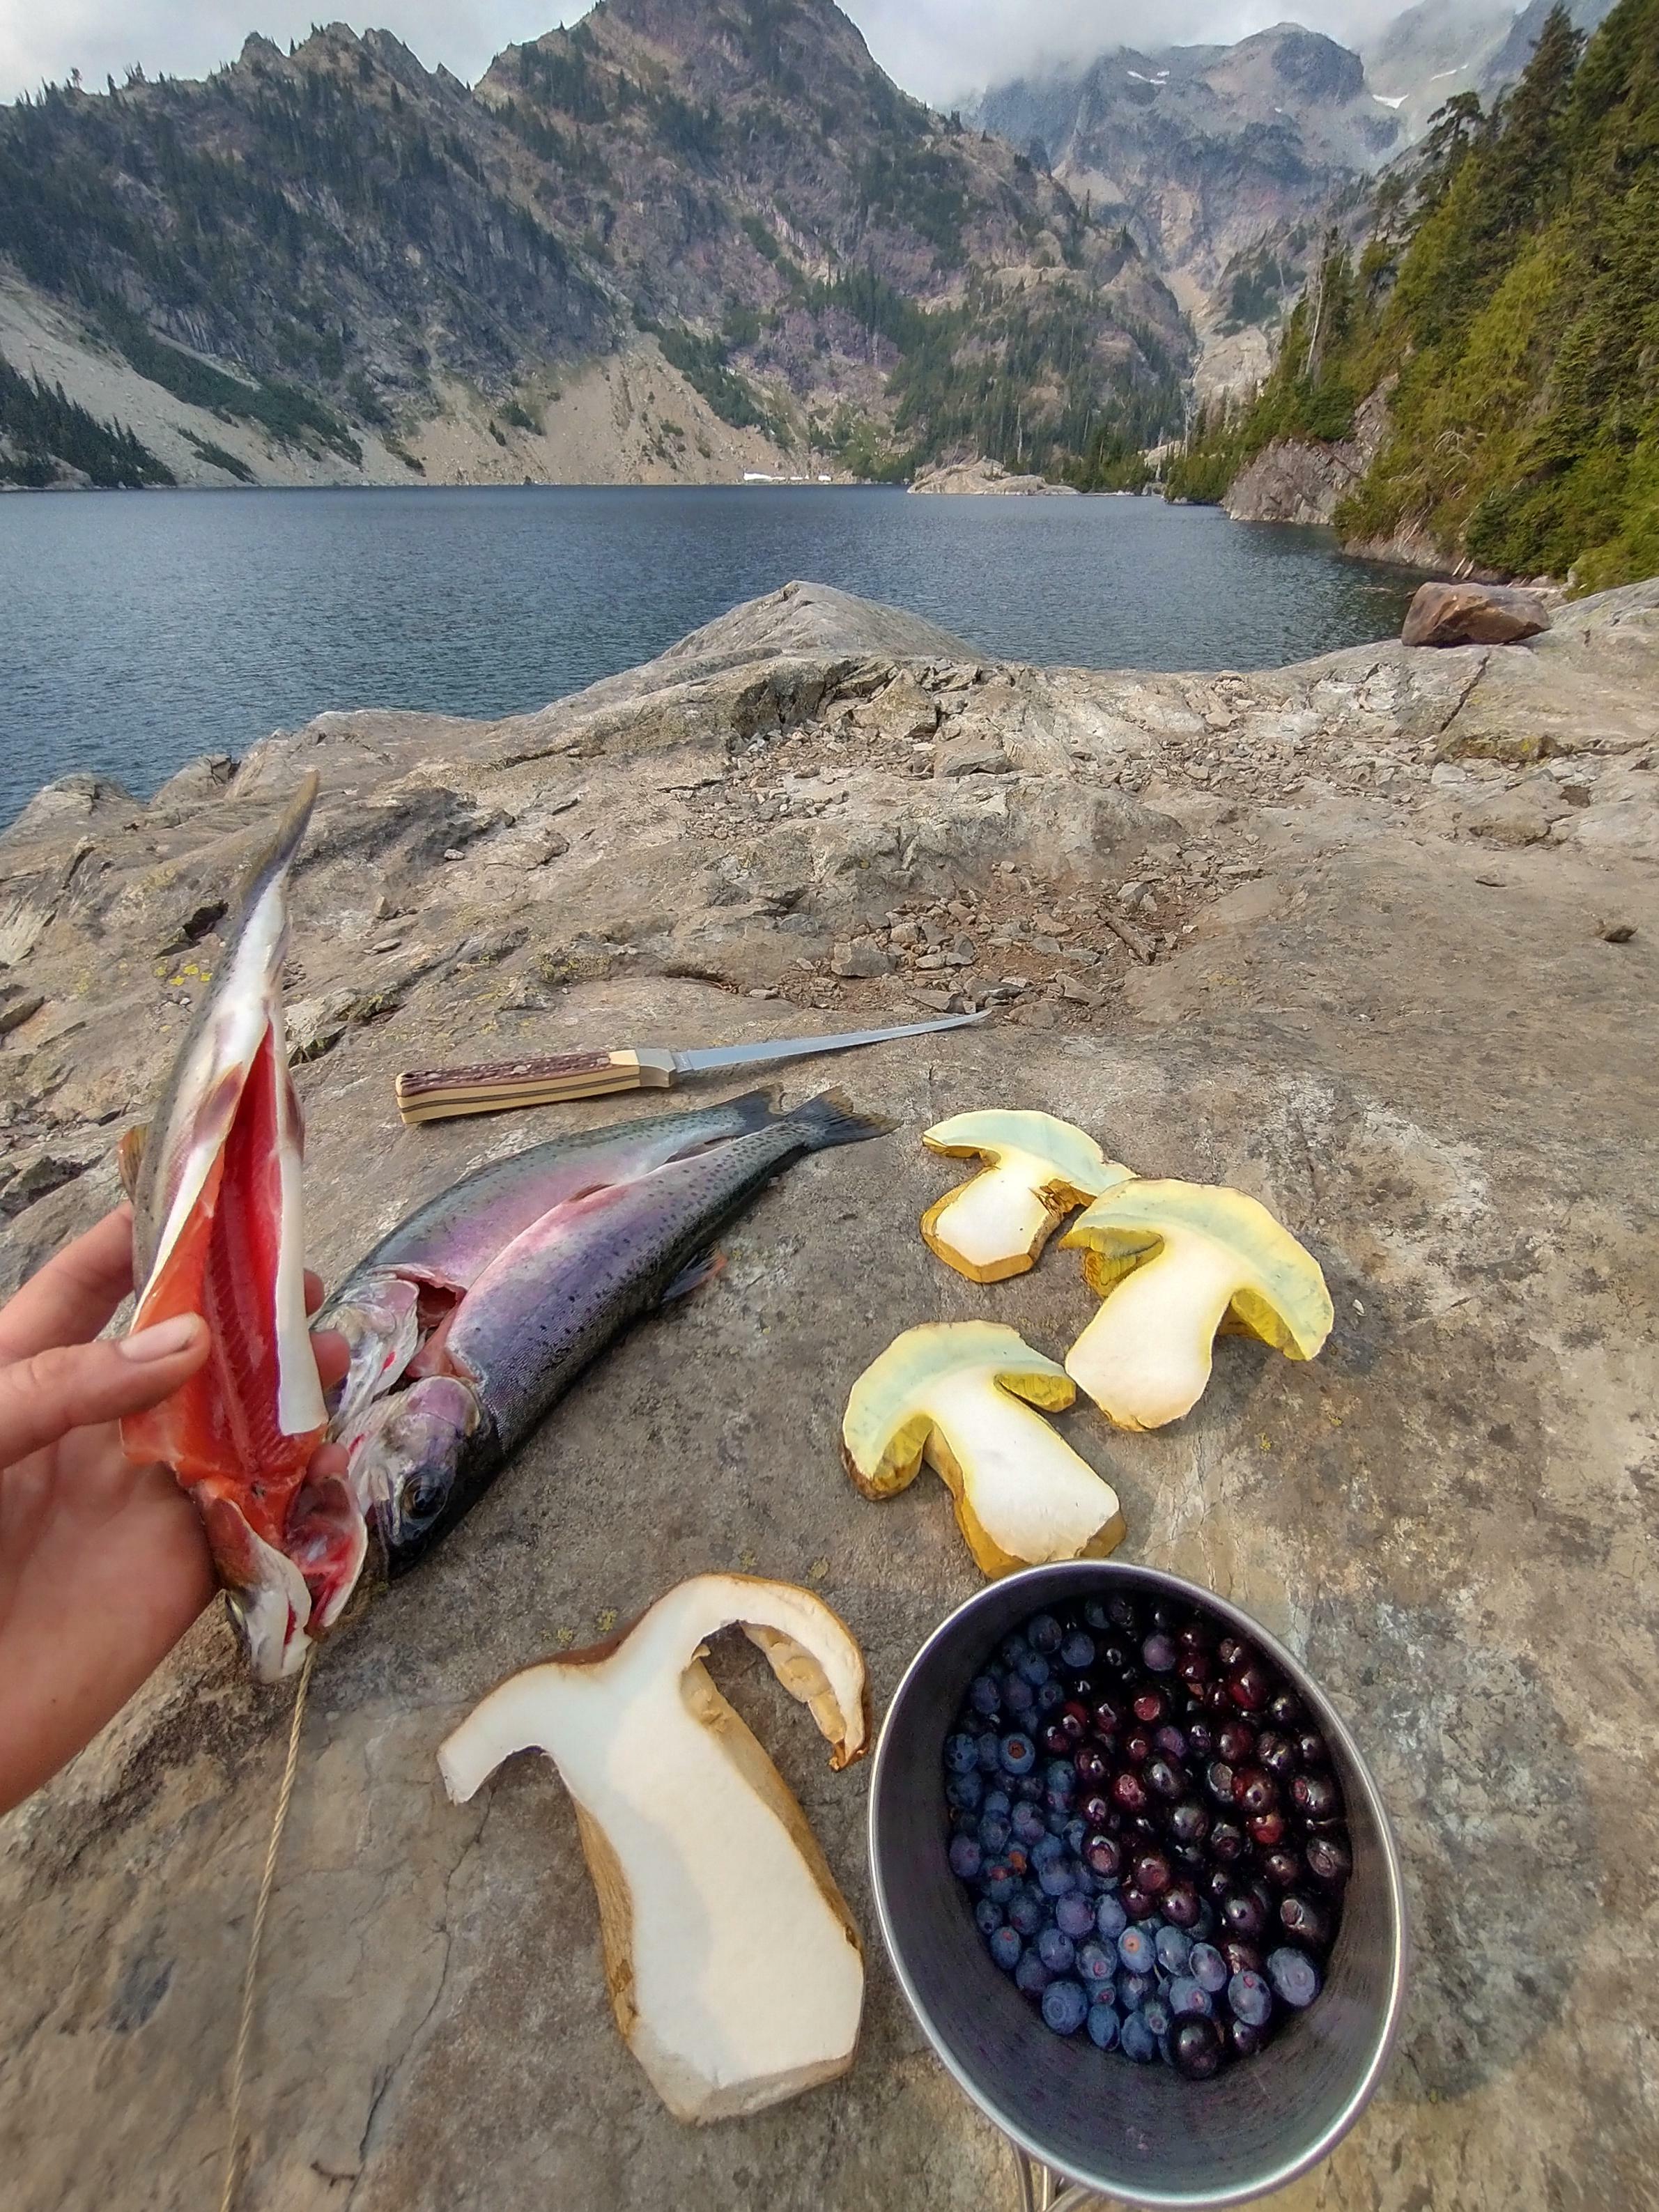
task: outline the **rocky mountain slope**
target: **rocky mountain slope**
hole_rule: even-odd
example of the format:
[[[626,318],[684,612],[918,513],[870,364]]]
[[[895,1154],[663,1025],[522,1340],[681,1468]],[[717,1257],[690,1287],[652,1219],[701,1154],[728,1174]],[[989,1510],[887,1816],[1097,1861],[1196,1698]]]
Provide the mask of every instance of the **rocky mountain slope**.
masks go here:
[[[974,1000],[995,1009],[981,1028],[790,1072],[790,1099],[833,1081],[898,1124],[892,1139],[800,1167],[735,1231],[716,1280],[609,1352],[442,1550],[330,1644],[314,1676],[247,2072],[248,2202],[300,2212],[433,2212],[485,2197],[493,2209],[886,2206],[895,2173],[924,2212],[976,2212],[1009,2201],[1007,2152],[929,2058],[880,1954],[864,1863],[865,1769],[832,1777],[764,1670],[718,1648],[713,1662],[800,1797],[863,1929],[871,1965],[863,2047],[847,2080],[754,2120],[688,2131],[654,2106],[615,2038],[574,1822],[545,1765],[526,1759],[468,1808],[444,1802],[434,1747],[484,1687],[545,1653],[611,1632],[680,1575],[718,1566],[787,1577],[819,1589],[866,1644],[878,1713],[922,1638],[978,1583],[939,1484],[870,1506],[840,1469],[837,1431],[850,1380],[904,1325],[993,1314],[1059,1352],[1094,1309],[1069,1254],[988,1292],[940,1269],[915,1225],[957,1173],[921,1150],[919,1130],[952,1111],[1007,1103],[1066,1115],[1142,1170],[1237,1182],[1276,1207],[1324,1265],[1339,1318],[1324,1356],[1297,1365],[1227,1337],[1201,1407],[1170,1431],[1124,1437],[1084,1407],[1065,1426],[1123,1497],[1127,1556],[1191,1575],[1244,1604],[1306,1657],[1372,1758],[1405,1855],[1416,1951],[1401,2047],[1363,2123],[1297,2196],[1308,2212],[1544,2203],[1561,2173],[1593,2171],[1607,2204],[1644,2201],[1653,2130],[1630,2038],[1659,2031],[1639,1881],[1659,1842],[1630,1761],[1659,1693],[1650,1614],[1656,1147],[1651,1011],[1659,972],[1659,585],[1577,605],[1534,647],[1411,653],[1391,642],[1243,678],[998,666],[913,617],[799,585],[732,615],[642,670],[507,723],[349,714],[179,775],[146,806],[84,778],[52,787],[0,840],[0,1286],[114,1202],[113,1144],[149,1101],[214,960],[226,890],[303,766],[325,786],[296,885],[290,1006],[307,1123],[308,1256],[331,1280],[405,1209],[479,1163],[564,1127],[661,1110],[644,1098],[410,1130],[392,1106],[397,1068],[526,1047],[764,1037]],[[288,1705],[248,1686],[216,1612],[70,1771],[0,1826],[0,2049],[8,2212],[186,2211],[217,2176],[247,1924],[282,1765]],[[1594,1621],[1603,1667],[1559,1623]]]
[[[1360,58],[1323,35],[1285,23],[1228,46],[1186,46],[1142,53],[1126,47],[1103,55],[1084,71],[994,88],[980,105],[978,118],[1018,144],[1039,149],[1073,191],[1123,216],[1156,264],[1211,290],[1232,258],[1273,229],[1320,217],[1336,190],[1380,165],[1404,143],[1399,118],[1369,90]]]
[[[1281,475],[1294,445],[1297,466],[1323,481],[1326,512],[1356,549],[1443,564],[1467,562],[1490,574],[1571,576],[1582,589],[1653,574],[1659,566],[1659,396],[1651,340],[1659,289],[1659,198],[1653,182],[1659,138],[1659,0],[1621,0],[1586,45],[1563,7],[1547,15],[1522,82],[1487,115],[1474,95],[1437,125],[1414,173],[1376,197],[1375,233],[1358,256],[1334,243],[1289,322],[1272,377],[1249,407],[1211,411],[1169,477],[1178,495],[1231,500],[1261,457]]]
[[[738,473],[742,461],[876,465],[969,448],[1094,477],[1176,419],[1188,339],[1174,301],[1132,241],[1001,142],[960,129],[896,90],[831,0],[606,0],[574,29],[506,51],[472,91],[383,33],[331,26],[286,56],[260,37],[205,82],[57,88],[0,114],[0,352],[94,411],[165,425],[164,465],[187,479],[449,473],[562,474],[565,392],[599,373],[618,402],[617,362],[631,358],[664,396],[653,415],[629,407],[597,459],[673,477]],[[0,416],[0,453],[39,472],[40,449]]]
[[[1401,149],[1408,136],[1398,113],[1369,88],[1360,58],[1328,37],[1284,23],[1231,46],[1112,51],[1082,70],[994,87],[979,105],[976,119],[1030,149],[1092,207],[1118,215],[1194,315],[1205,346],[1199,392],[1255,383],[1270,360],[1267,336],[1295,296],[1328,222],[1359,198],[1361,181]]]

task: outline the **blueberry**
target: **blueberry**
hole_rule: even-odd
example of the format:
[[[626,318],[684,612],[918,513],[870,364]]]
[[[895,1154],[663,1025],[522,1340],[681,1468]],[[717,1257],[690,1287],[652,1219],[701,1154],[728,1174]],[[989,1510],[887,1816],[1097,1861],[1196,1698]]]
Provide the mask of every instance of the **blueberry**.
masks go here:
[[[1055,1925],[1042,1929],[1036,1940],[1037,1954],[1042,1963],[1053,1973],[1059,1974],[1069,1972],[1076,1954],[1073,1941]]]
[[[1257,2027],[1265,2026],[1271,2014],[1273,1992],[1267,1981],[1257,1972],[1244,1971],[1234,1974],[1228,1984],[1227,2002],[1234,2018],[1249,2027]]]
[[[1133,1974],[1148,1974],[1153,1970],[1156,1956],[1154,1938],[1141,1926],[1125,1926],[1117,1939],[1118,1954],[1124,1967]]]
[[[1150,1672],[1166,1674],[1175,1669],[1178,1655],[1175,1642],[1166,1634],[1156,1632],[1145,1638],[1141,1647],[1141,1659]]]
[[[964,1810],[977,1811],[983,1798],[983,1782],[978,1771],[963,1774],[953,1774],[946,1784],[945,1795],[949,1804]]]
[[[1036,1692],[1033,1687],[1016,1674],[1009,1678],[1005,1692],[1005,1705],[1009,1712],[1024,1721],[1027,1717],[1034,1717],[1036,1710]]]
[[[1002,1737],[999,1748],[1000,1763],[1005,1772],[1018,1777],[1029,1776],[1036,1762],[1035,1745],[1029,1735],[1017,1732]]]
[[[1046,1832],[1063,1841],[1069,1815],[1064,1805],[1055,1806],[1049,1802],[1048,1793],[1045,1791],[1044,1797],[1045,1810],[1044,1814]]]
[[[1082,1989],[1075,1981],[1063,1979],[1052,1982],[1042,1994],[1042,2014],[1045,2025],[1056,2033],[1067,2036],[1073,2034],[1084,2025],[1089,2010],[1088,2002]]]
[[[1139,2012],[1133,2012],[1123,2020],[1120,2032],[1120,2045],[1125,2056],[1140,2064],[1152,2064],[1158,2056],[1156,2037]]]
[[[1303,1893],[1291,1890],[1279,1900],[1279,1918],[1285,1932],[1300,1943],[1322,1949],[1329,1943],[1332,1931],[1330,1911],[1323,1902]]]
[[[1024,1950],[1014,1971],[1015,1984],[1024,1994],[1040,1996],[1053,1978],[1033,1948],[1027,1948]]]
[[[1059,1655],[1063,1665],[1073,1671],[1080,1672],[1092,1666],[1097,1655],[1094,1638],[1081,1630],[1073,1630],[1062,1642]]]
[[[1186,2079],[1198,2081],[1210,2079],[1219,2070],[1224,2054],[1222,2035],[1213,2021],[1200,2015],[1178,2019],[1170,2033],[1169,2051],[1170,2063]]]
[[[981,1932],[988,1939],[1003,1923],[1004,1916],[1002,1907],[994,1900],[982,1897],[975,1905],[975,1920]]]
[[[1019,1882],[1014,1869],[1005,1860],[998,1859],[984,1866],[980,1878],[981,1894],[1006,1908]]]
[[[1009,1922],[1023,1937],[1034,1936],[1048,1918],[1047,1903],[1035,1889],[1022,1886],[1015,1890],[1009,1899],[1006,1909]]]
[[[1352,1851],[1345,1838],[1335,1831],[1310,1835],[1305,1846],[1304,1856],[1310,1872],[1320,1881],[1332,1887],[1341,1887],[1352,1872]]]
[[[976,1759],[981,1774],[995,1774],[1000,1771],[1000,1739],[994,1731],[985,1731],[976,1740]]]
[[[1190,1881],[1182,1878],[1174,1881],[1164,1893],[1160,1901],[1164,1917],[1173,1925],[1184,1930],[1196,1926],[1203,1905],[1195,1887]]]
[[[981,1813],[1008,1816],[1011,1811],[1011,1802],[1007,1791],[1000,1787],[994,1786],[986,1790],[981,1803]]]
[[[1102,2051],[1110,2051],[1118,2040],[1119,2028],[1118,2015],[1110,2002],[1097,2002],[1090,2007],[1085,2025],[1091,2039]]]
[[[1000,1691],[994,1679],[989,1674],[983,1674],[975,1677],[969,1687],[969,1704],[980,1714],[988,1716],[999,1711],[1000,1706]]]
[[[1151,1975],[1125,1972],[1118,1976],[1117,1989],[1119,2004],[1127,2012],[1138,2012],[1155,1990],[1155,1982]]]
[[[1235,2019],[1227,2024],[1226,2039],[1234,2054],[1240,2057],[1249,2057],[1264,2047],[1270,2036],[1270,2027],[1253,2026]]]
[[[1096,1928],[1102,1941],[1115,1948],[1117,1941],[1128,1924],[1127,1915],[1117,1897],[1109,1893],[1100,1897],[1096,1905]]]
[[[1221,1905],[1222,1922],[1228,1933],[1251,1941],[1260,1938],[1267,1926],[1267,1916],[1261,1902],[1250,1890],[1233,1890],[1224,1898]]]
[[[1180,1976],[1188,1972],[1192,1946],[1190,1941],[1178,1928],[1166,1925],[1158,1930],[1155,1938],[1155,1953],[1158,1966],[1171,1976]]]
[[[1073,1816],[1066,1820],[1063,1832],[1068,1850],[1073,1856],[1080,1856],[1088,1834],[1088,1824],[1079,1817]]]
[[[1206,1942],[1193,1945],[1188,1963],[1188,1972],[1207,1994],[1213,1996],[1218,1994],[1225,1988],[1229,1977],[1226,1963],[1218,1951]]]
[[[1027,1624],[1025,1631],[1026,1640],[1034,1652],[1045,1656],[1051,1656],[1060,1650],[1064,1634],[1058,1620],[1049,1614],[1037,1614]]]
[[[1036,1707],[1040,1714],[1047,1714],[1056,1711],[1063,1705],[1065,1693],[1061,1686],[1051,1678],[1041,1685],[1036,1691]]]
[[[1022,1802],[1013,1806],[1010,1817],[1012,1833],[1028,1850],[1035,1848],[1048,1834],[1042,1816],[1033,1805]]]
[[[1109,1948],[1096,1941],[1087,1941],[1078,1946],[1075,1960],[1076,1970],[1086,1986],[1100,1990],[1115,1981],[1118,1964],[1115,1948]]]
[[[1285,2002],[1299,2010],[1312,2003],[1320,1991],[1321,1979],[1318,1968],[1304,1952],[1289,1946],[1274,1949],[1267,1959],[1267,1972],[1274,1992]]]
[[[1310,1820],[1320,1820],[1340,1817],[1340,1798],[1334,1779],[1328,1772],[1315,1771],[1297,1773],[1291,1784],[1291,1796],[1297,1809]]]
[[[1046,1866],[1055,1863],[1066,1855],[1063,1838],[1060,1834],[1045,1832],[1030,1848],[1032,1866],[1039,1872]]]
[[[963,1881],[973,1881],[980,1875],[984,1856],[980,1844],[975,1838],[966,1835],[958,1835],[953,1838],[949,1847],[949,1860],[952,1871]]]
[[[1019,1799],[1034,1806],[1040,1805],[1042,1796],[1042,1785],[1039,1778],[1033,1772],[1013,1778],[1010,1784],[1011,1794]]]
[[[1082,1856],[1092,1872],[1103,1879],[1109,1879],[1119,1873],[1121,1862],[1121,1850],[1117,1838],[1103,1828],[1086,1830]]]
[[[977,1765],[977,1747],[974,1737],[965,1734],[956,1734],[947,1738],[945,1746],[945,1763],[949,1772],[959,1775],[974,1771]]]
[[[989,1939],[989,1951],[994,1962],[1005,1972],[1013,1973],[1020,1963],[1024,1954],[1024,1947],[1018,1932],[1011,1925],[1004,1925],[994,1930]]]
[[[1062,1895],[1055,1901],[1054,1916],[1056,1927],[1074,1941],[1090,1935],[1095,1928],[1095,1918],[1092,1901],[1074,1892]]]
[[[1057,1899],[1078,1888],[1077,1870],[1071,1863],[1063,1859],[1042,1868],[1038,1876],[1039,1887],[1046,1897]]]
[[[989,1813],[982,1813],[978,1824],[977,1839],[984,1850],[993,1855],[1001,1852],[1008,1844],[1012,1833],[1011,1822],[1003,1815]]]
[[[1198,2014],[1208,2017],[1213,2011],[1213,1997],[1190,1975],[1176,1976],[1171,1983],[1167,1999],[1171,2014],[1176,2020],[1190,2014]]]
[[[1034,1650],[1018,1663],[1016,1677],[1034,1692],[1048,1682],[1052,1672],[1048,1659]]]
[[[1172,2022],[1171,2008],[1166,1998],[1155,1990],[1143,2001],[1139,2015],[1153,2035],[1160,2039],[1169,2033]]]
[[[1043,1771],[1045,1790],[1070,1802],[1076,1791],[1078,1778],[1073,1762],[1070,1759],[1053,1758],[1046,1763]]]
[[[1005,1639],[999,1650],[999,1658],[1004,1669],[1016,1668],[1022,1659],[1030,1655],[1030,1647],[1021,1635],[1015,1633]]]

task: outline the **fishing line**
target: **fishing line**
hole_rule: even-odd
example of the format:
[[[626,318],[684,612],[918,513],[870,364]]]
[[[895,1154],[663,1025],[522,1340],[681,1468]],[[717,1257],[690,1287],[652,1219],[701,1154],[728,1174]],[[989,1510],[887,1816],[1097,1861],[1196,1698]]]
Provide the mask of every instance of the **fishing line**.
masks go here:
[[[231,2072],[227,2153],[220,2212],[232,2212],[239,2181],[241,2159],[240,2117],[247,2057],[252,2026],[258,1966],[267,1913],[272,1893],[280,1847],[295,1782],[301,1731],[316,1644],[309,1643],[300,1674],[291,1719],[285,1762],[252,1921],[242,1989],[240,2015]]]

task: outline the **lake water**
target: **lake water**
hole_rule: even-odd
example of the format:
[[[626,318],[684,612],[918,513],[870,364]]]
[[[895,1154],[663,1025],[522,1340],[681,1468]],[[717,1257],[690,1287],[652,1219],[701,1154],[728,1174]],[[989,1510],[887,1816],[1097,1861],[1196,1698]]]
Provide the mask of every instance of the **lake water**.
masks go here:
[[[231,751],[324,709],[378,706],[492,717],[535,707],[649,657],[732,605],[798,577],[825,582],[930,617],[988,655],[1047,664],[1206,669],[1269,666],[1397,632],[1413,579],[1340,557],[1324,532],[1231,523],[1216,510],[1172,507],[1156,499],[921,498],[865,488],[553,489],[528,487],[58,495],[0,498],[0,823],[52,777],[96,769],[143,796],[191,757]]]

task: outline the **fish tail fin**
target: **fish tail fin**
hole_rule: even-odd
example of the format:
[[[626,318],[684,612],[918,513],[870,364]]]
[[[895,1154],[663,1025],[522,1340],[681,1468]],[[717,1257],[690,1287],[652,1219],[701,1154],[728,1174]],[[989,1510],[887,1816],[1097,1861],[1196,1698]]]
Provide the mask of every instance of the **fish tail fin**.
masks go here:
[[[316,769],[307,770],[290,800],[282,822],[269,843],[257,854],[246,870],[240,893],[242,906],[251,908],[267,884],[283,874],[291,865],[303,840],[319,791],[320,779]]]
[[[782,1119],[799,1133],[804,1149],[810,1152],[861,1142],[890,1133],[898,1124],[886,1116],[864,1112],[855,1107],[844,1091],[831,1089],[802,1103]]]

